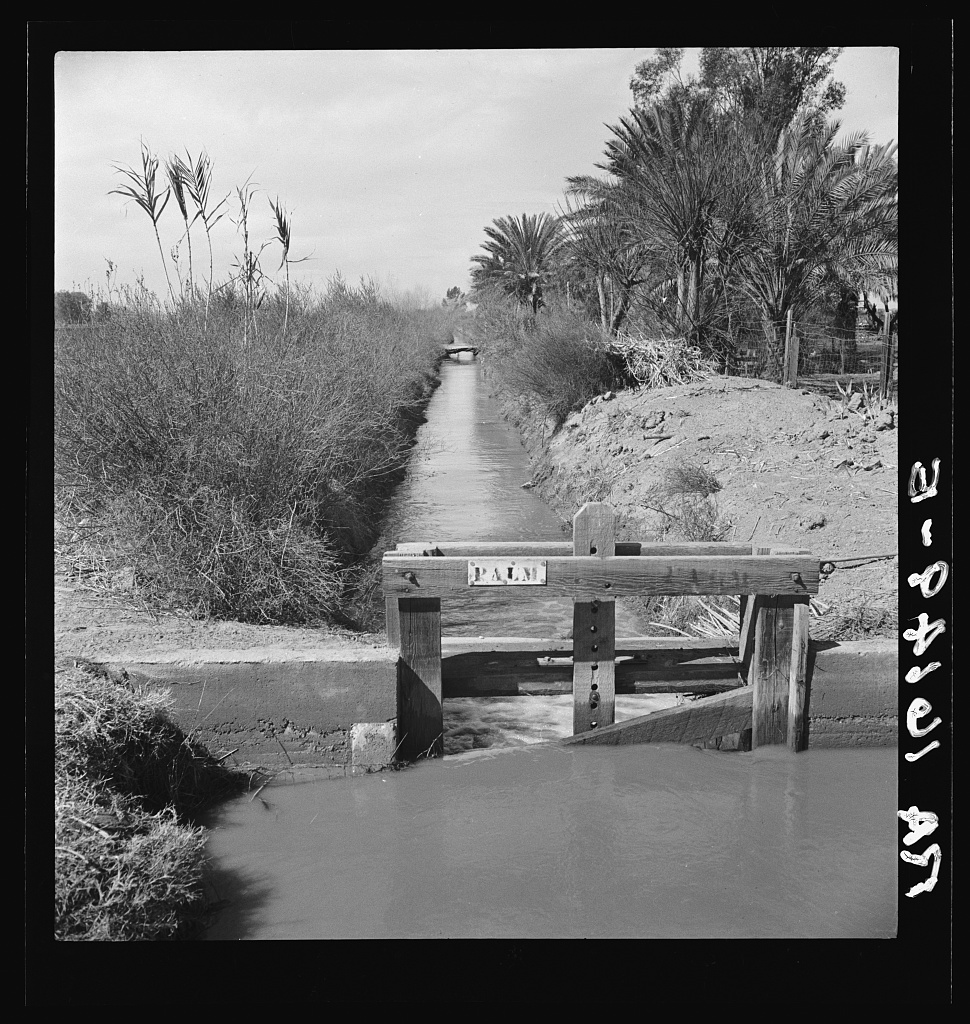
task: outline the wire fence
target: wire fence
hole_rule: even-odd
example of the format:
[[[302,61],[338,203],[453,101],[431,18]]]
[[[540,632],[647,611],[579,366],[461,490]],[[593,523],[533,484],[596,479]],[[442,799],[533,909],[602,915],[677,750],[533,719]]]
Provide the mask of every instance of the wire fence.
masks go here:
[[[889,333],[861,327],[852,332],[834,332],[831,327],[800,321],[782,322],[775,325],[775,339],[773,345],[768,339],[764,325],[759,322],[733,325],[727,341],[724,370],[729,375],[781,379],[793,385],[801,383],[823,390],[837,391],[837,384],[862,383],[875,385],[884,397],[895,399],[898,375],[898,334],[893,323]]]

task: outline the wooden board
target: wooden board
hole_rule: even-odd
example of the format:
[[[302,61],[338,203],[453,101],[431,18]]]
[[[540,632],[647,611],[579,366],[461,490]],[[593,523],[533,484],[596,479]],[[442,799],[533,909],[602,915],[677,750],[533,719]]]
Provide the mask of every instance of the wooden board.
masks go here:
[[[484,657],[491,653],[525,653],[535,657],[562,657],[571,655],[573,648],[572,639],[516,637],[441,637],[442,656],[447,658],[459,655],[480,655]],[[738,650],[738,640],[730,636],[721,639],[675,637],[621,637],[614,640],[617,657],[641,654],[661,653],[675,655],[681,652],[688,652],[700,657],[710,656],[725,652],[734,652]]]
[[[645,716],[560,740],[563,745],[587,744],[608,745],[622,745],[654,742],[687,743],[701,742],[723,736],[742,732],[750,726],[752,710],[752,691],[748,686],[729,692],[709,697],[674,708],[657,711]]]
[[[573,625],[573,735],[613,724],[615,716],[615,598],[606,598],[599,600],[574,602]],[[573,522],[573,556],[587,556],[604,562],[615,555],[615,518],[612,509],[603,502],[588,502],[575,514]]]
[[[440,599],[434,598],[407,598],[399,601],[400,637],[400,658],[398,664],[398,714],[399,758],[413,760],[421,756],[443,757],[441,629]]]
[[[534,542],[479,542],[431,541],[424,543],[398,544],[396,549],[387,553],[389,555],[425,553],[429,556],[440,556],[470,558],[475,556],[492,557],[503,555],[529,557],[561,557],[573,554],[573,544],[568,541]],[[752,555],[751,544],[737,544],[722,542],[706,542],[662,543],[631,541],[616,541],[614,554],[618,555],[648,557],[657,556]]]
[[[617,556],[610,558],[591,556],[553,557],[546,560],[547,583],[542,587],[507,588],[506,594],[528,597],[565,596],[580,600],[627,596],[750,594],[804,595],[818,593],[820,563],[813,556],[786,556]],[[452,557],[412,557],[389,554],[383,558],[383,587],[386,595],[441,597],[457,590],[474,592],[468,585],[467,559]]]
[[[755,626],[754,640],[749,672],[752,692],[752,748],[787,743],[789,690],[794,614],[794,600],[791,596],[758,594],[754,612]]]

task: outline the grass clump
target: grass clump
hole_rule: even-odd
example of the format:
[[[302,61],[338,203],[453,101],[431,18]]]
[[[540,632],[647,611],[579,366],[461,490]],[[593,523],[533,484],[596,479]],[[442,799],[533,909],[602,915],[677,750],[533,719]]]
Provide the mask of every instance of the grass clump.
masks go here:
[[[693,464],[673,463],[663,467],[659,481],[645,492],[644,507],[657,514],[654,531],[658,539],[680,540],[690,542],[721,542],[731,530],[732,524],[720,515],[715,496],[721,489],[721,483],[705,467]]]
[[[192,814],[214,800],[245,789],[250,777],[219,765],[201,746],[192,743],[168,716],[170,700],[164,692],[141,689],[82,667],[59,671],[55,685],[55,938],[62,940],[122,940],[171,939],[185,936],[207,911],[203,882],[205,830],[192,824]]]
[[[817,627],[813,626],[813,638],[820,640],[835,641],[847,641],[880,638],[896,639],[899,634],[899,623],[898,608],[894,605],[888,605],[867,596],[850,602],[843,606],[831,609],[831,613],[821,619]]]

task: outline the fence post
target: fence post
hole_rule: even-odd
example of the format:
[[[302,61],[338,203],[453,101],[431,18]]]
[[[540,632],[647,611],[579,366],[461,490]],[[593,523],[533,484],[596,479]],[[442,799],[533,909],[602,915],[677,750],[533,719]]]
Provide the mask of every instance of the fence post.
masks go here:
[[[793,328],[793,311],[790,307],[787,313],[785,343],[784,368],[784,382],[787,387],[797,387],[798,349],[798,337]]]
[[[602,598],[591,601],[575,601],[573,617],[573,694],[574,704],[573,735],[614,723],[615,713],[615,598]],[[573,555],[580,556],[612,557],[615,552],[615,519],[612,509],[604,503],[592,502],[584,504],[573,520]]]
[[[890,314],[887,303],[885,313],[883,327],[884,344],[883,345],[880,378],[880,398],[884,399],[888,398],[891,388],[893,348],[892,337],[890,329]]]
[[[405,760],[413,760],[420,756],[439,757],[443,755],[442,672],[441,661],[441,598],[398,598],[397,602],[400,633],[400,655],[398,663],[398,719],[399,755]]]

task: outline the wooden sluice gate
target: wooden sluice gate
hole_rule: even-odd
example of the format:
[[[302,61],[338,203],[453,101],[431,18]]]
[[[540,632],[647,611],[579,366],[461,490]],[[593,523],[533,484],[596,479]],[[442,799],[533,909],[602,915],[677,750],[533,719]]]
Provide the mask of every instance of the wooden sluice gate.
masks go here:
[[[751,730],[751,747],[782,744],[797,752],[809,745],[806,712],[810,596],[819,592],[819,559],[802,548],[726,543],[616,542],[613,510],[604,503],[586,503],[573,519],[573,542],[402,543],[383,558],[383,581],[389,646],[399,649],[398,730],[401,757],[442,756],[443,654],[493,671],[497,692],[549,692],[549,684],[571,686],[573,697],[573,734],[578,738],[613,726],[616,691],[649,692],[649,673],[673,653],[682,659],[716,660],[719,654],[737,665],[737,687],[750,687],[743,695],[725,694],[651,716],[683,717],[696,708],[694,731],[717,736],[739,722]],[[441,602],[457,592],[480,593],[497,586],[516,599],[553,596],[573,599],[572,641],[513,638],[441,638]],[[616,638],[615,601],[619,596],[742,595],[738,640]],[[521,673],[525,690],[509,685],[509,674]],[[703,693],[704,687],[685,683],[684,690]],[[571,668],[562,662],[571,655]]]

